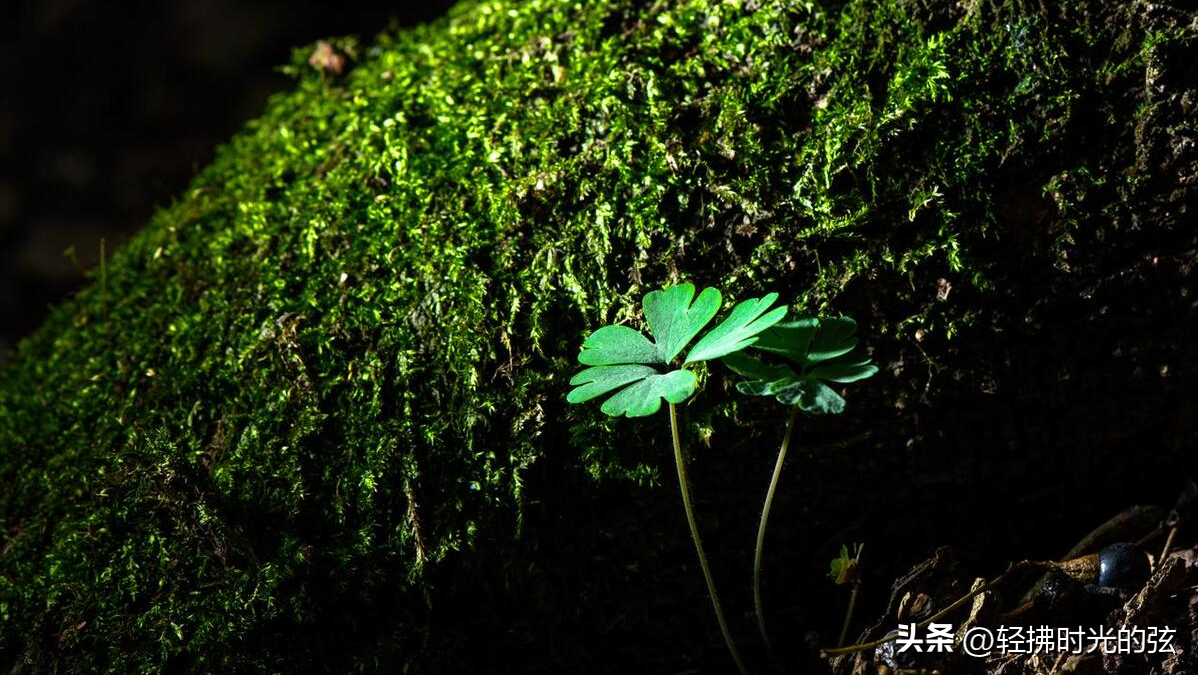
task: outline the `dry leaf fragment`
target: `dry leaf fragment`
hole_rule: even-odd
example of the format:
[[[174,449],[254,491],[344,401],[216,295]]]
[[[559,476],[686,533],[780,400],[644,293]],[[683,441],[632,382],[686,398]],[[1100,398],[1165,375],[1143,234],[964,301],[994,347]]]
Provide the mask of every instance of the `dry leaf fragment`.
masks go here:
[[[346,60],[344,56],[336,51],[332,45],[326,41],[322,40],[317,42],[308,61],[309,64],[322,73],[329,72],[335,75],[340,75],[344,69]]]

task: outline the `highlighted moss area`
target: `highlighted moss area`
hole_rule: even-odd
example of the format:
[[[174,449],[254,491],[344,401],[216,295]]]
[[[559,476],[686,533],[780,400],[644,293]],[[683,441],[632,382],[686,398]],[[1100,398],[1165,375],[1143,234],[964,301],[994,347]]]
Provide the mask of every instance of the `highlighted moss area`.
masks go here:
[[[798,311],[852,313],[891,377],[853,408],[873,411],[890,456],[927,442],[917,412],[961,392],[1010,385],[1009,348],[1038,343],[1038,325],[1065,310],[1078,334],[1113,307],[1165,328],[1194,313],[1185,295],[1143,296],[1150,283],[1186,289],[1196,180],[1195,17],[1167,4],[1067,3],[1065,10],[1022,2],[632,2],[468,2],[434,25],[335,46],[350,58],[342,75],[309,66],[310,48],[295,52],[295,85],[226,146],[186,192],[109,260],[94,283],[55,311],[0,376],[0,670],[22,673],[396,672],[459,672],[505,654],[531,673],[584,664],[675,664],[711,657],[701,588],[667,578],[688,553],[669,485],[654,490],[656,471],[669,461],[669,439],[565,405],[566,387],[585,328],[633,318],[643,292],[680,280],[719,286],[738,298],[775,290]],[[775,444],[774,428],[713,387],[686,412],[698,462],[720,471],[735,459],[719,445]],[[732,472],[717,505],[742,495],[751,514],[762,475]],[[717,566],[740,569],[752,539],[727,545]],[[1193,332],[1180,331],[1161,350],[1192,345]]]

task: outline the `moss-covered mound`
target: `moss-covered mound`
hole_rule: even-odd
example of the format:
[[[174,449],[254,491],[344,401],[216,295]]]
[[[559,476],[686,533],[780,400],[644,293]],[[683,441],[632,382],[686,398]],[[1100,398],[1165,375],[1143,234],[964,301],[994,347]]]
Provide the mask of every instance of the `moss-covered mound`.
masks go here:
[[[885,372],[850,400],[850,414],[808,424],[807,447],[840,448],[805,458],[810,483],[779,504],[771,594],[784,644],[839,620],[792,592],[817,578],[836,535],[883,517],[916,551],[895,554],[896,566],[940,543],[968,544],[977,523],[920,519],[937,509],[970,515],[987,499],[1021,493],[1015,514],[1055,504],[1062,483],[1084,505],[1115,484],[1120,498],[1193,463],[1195,391],[1194,198],[1198,175],[1198,40],[1193,9],[1168,3],[874,0],[784,1],[467,2],[438,24],[338,47],[350,56],[345,73],[308,66],[309,50],[296,53],[294,91],[280,96],[82,290],[27,341],[0,378],[0,671],[18,673],[437,672],[675,672],[705,661],[725,667],[671,484],[654,479],[671,458],[661,420],[608,422],[594,407],[566,407],[564,393],[584,331],[635,315],[641,293],[680,279],[720,285],[735,297],[775,289],[797,310],[854,314]],[[685,410],[701,516],[736,625],[751,658],[761,658],[745,614],[752,521],[778,432],[778,410],[738,407],[716,372],[703,395]],[[1018,517],[988,524],[990,544],[1036,528]]]

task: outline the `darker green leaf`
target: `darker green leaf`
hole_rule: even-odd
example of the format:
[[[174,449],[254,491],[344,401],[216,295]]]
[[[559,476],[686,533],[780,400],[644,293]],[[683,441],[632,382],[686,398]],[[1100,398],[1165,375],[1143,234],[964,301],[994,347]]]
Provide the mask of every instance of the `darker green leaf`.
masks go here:
[[[726,356],[722,360],[731,370],[746,378],[737,384],[738,391],[747,395],[770,396],[787,405],[793,405],[810,414],[838,414],[845,409],[845,400],[825,382],[849,383],[872,377],[878,370],[867,357],[851,354],[857,343],[855,321],[846,317],[823,320],[806,318],[780,323],[762,333],[751,349]],[[785,357],[785,363],[770,363],[748,353],[755,352]]]

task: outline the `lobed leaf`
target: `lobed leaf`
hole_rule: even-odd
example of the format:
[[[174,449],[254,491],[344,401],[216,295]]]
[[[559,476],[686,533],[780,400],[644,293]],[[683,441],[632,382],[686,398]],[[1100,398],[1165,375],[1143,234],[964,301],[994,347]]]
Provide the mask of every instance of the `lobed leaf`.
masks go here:
[[[829,387],[813,377],[807,376],[780,390],[772,392],[780,402],[789,405],[796,405],[805,412],[813,414],[838,414],[844,411],[845,401],[841,396]]]
[[[651,338],[627,326],[604,326],[586,338],[578,357],[580,362],[591,367],[575,375],[569,382],[576,387],[566,395],[569,403],[579,403],[616,391],[600,408],[607,415],[636,417],[649,415],[659,410],[663,398],[672,403],[682,403],[697,390],[697,377],[689,371],[675,370],[663,373],[647,364],[670,364],[716,315],[721,303],[721,293],[713,288],[704,289],[695,299],[695,285],[687,283],[648,293],[642,303]],[[784,306],[770,310],[777,298],[776,293],[738,303],[727,318],[701,339],[688,354],[686,363],[732,355],[752,343],[758,334],[779,322],[787,312]],[[760,364],[769,373],[776,372],[774,388],[782,388],[794,378],[794,371],[787,368],[780,370]]]
[[[683,402],[692,395],[697,387],[697,379],[693,372],[682,370],[676,370],[665,374],[654,374],[646,377],[617,393],[602,404],[601,411],[610,416],[642,417],[654,414],[659,410],[663,398],[671,403],[677,404]]]
[[[851,383],[873,376],[879,370],[864,356],[849,354],[857,345],[856,322],[846,316],[822,320],[805,318],[778,324],[762,333],[756,342],[751,345],[753,350],[781,355],[799,366],[798,372],[788,364],[770,364],[743,352],[726,355],[722,360],[730,369],[746,378],[737,384],[737,389],[746,395],[770,396],[787,405],[794,405],[811,414],[838,414],[845,409],[845,400],[824,382]]]
[[[693,284],[685,283],[661,290],[648,293],[642,303],[645,316],[656,344],[658,363],[670,363],[703,328],[709,323],[718,311],[721,303],[721,293],[715,288],[704,289],[693,303],[695,288]]]
[[[806,365],[806,355],[809,347],[819,327],[819,320],[813,317],[805,317],[793,321],[781,322],[762,333],[753,345],[754,349],[785,356],[801,366]]]
[[[659,362],[657,347],[642,333],[626,326],[613,325],[602,327],[594,332],[584,341],[582,350],[578,357],[579,362],[585,365],[599,366],[623,364],[643,364]]]
[[[772,381],[760,380],[748,380],[737,383],[737,390],[746,395],[763,396],[770,396],[778,394],[786,390],[796,382],[798,378],[784,378]]]
[[[742,350],[755,341],[758,334],[776,324],[784,317],[787,311],[786,307],[778,307],[767,312],[778,297],[778,293],[771,293],[761,298],[750,299],[737,304],[727,318],[704,336],[692,349],[684,362],[689,363],[714,359]]]
[[[850,383],[869,378],[878,372],[878,368],[867,361],[859,363],[840,363],[832,362],[819,365],[811,370],[811,375],[820,379],[838,383]]]
[[[857,346],[857,339],[854,335],[858,324],[850,317],[833,317],[820,320],[818,330],[806,354],[806,363],[815,363],[832,359],[849,353]]]
[[[567,394],[567,401],[571,403],[578,403],[593,399],[617,388],[653,375],[658,374],[657,370],[649,366],[633,364],[626,365],[600,366],[585,369],[571,378],[570,385],[579,385]]]
[[[727,355],[720,360],[734,372],[745,377],[756,380],[773,381],[789,377],[793,378],[797,376],[794,370],[785,364],[768,364],[741,351]]]

